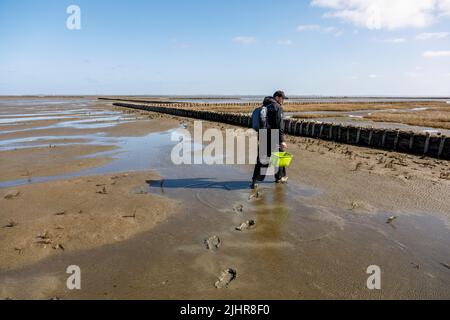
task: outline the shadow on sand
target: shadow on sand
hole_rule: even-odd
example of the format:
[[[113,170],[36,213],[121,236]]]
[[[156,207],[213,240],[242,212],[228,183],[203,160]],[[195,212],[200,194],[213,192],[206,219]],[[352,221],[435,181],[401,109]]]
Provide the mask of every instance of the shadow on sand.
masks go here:
[[[219,181],[215,179],[209,178],[190,178],[186,179],[173,179],[151,180],[145,181],[151,188],[172,189],[218,189],[230,191],[250,190],[250,183],[248,180],[244,181]]]

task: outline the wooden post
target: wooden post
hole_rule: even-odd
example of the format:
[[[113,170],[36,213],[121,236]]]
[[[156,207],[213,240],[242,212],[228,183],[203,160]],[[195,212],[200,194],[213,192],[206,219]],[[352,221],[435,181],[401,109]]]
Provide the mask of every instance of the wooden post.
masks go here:
[[[394,138],[394,143],[393,150],[396,150],[398,145],[400,131],[398,129],[397,132],[395,139]]]
[[[288,123],[288,127],[287,125],[288,129],[288,132],[286,133],[291,134],[293,133],[292,129],[292,125],[294,122],[293,120],[289,120]]]
[[[441,139],[438,153],[438,157],[441,157],[442,153],[443,153],[446,140],[446,138],[448,137],[445,136],[441,137]]]
[[[302,123],[302,121],[297,121],[295,129],[295,135],[300,136],[301,134],[301,130],[300,130]]]
[[[427,133],[426,136],[426,138],[424,150],[424,154],[427,154],[429,152],[430,138],[431,138],[429,133]]]
[[[409,150],[411,151],[413,150],[414,142],[414,133],[411,133],[409,144]]]
[[[370,129],[369,137],[368,141],[368,145],[370,146],[372,145],[373,133],[373,129]]]
[[[324,124],[323,123],[320,125],[320,129],[319,138],[321,138],[323,133],[324,128]]]
[[[357,144],[361,143],[360,142],[361,130],[361,128],[358,128],[357,132],[356,143]]]
[[[382,142],[382,147],[385,147],[385,145],[387,133],[386,131],[383,131]]]

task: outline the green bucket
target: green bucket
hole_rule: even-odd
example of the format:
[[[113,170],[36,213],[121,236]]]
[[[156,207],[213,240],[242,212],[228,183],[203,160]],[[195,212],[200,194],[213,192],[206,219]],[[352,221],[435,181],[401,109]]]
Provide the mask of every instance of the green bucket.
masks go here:
[[[293,157],[293,155],[289,153],[285,152],[275,152],[277,153],[272,153],[271,160],[272,165],[275,167],[280,168],[289,167],[292,161]]]

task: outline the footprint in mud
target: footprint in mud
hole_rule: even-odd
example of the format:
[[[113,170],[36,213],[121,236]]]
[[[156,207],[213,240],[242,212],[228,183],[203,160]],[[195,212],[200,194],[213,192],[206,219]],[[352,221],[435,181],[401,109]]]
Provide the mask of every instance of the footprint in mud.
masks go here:
[[[386,222],[387,224],[391,224],[399,218],[398,216],[392,216],[388,218]]]
[[[11,200],[18,197],[19,195],[20,197],[20,191],[14,190],[8,192],[7,193],[4,197],[4,199],[9,200]]]
[[[442,263],[440,263],[442,266],[449,270],[450,270],[450,264]]]
[[[254,220],[251,220],[247,221],[243,223],[239,226],[235,228],[238,231],[242,231],[250,229],[256,225],[254,224],[256,224]]]
[[[97,194],[106,195],[108,194],[106,187],[102,187],[104,188],[101,190],[96,192]]]
[[[228,288],[229,284],[236,279],[237,275],[237,271],[233,269],[229,268],[231,269],[223,270],[221,274],[218,281],[214,284],[217,289],[221,289]]]
[[[262,198],[263,195],[261,191],[259,191],[259,190],[255,192],[250,195],[248,200],[252,200],[254,199],[258,200]]]
[[[13,228],[17,226],[19,224],[13,221],[10,221],[9,223],[2,227],[5,228]]]
[[[218,236],[214,236],[204,240],[204,243],[207,249],[212,251],[217,250],[219,249],[221,245],[221,241],[219,237]]]

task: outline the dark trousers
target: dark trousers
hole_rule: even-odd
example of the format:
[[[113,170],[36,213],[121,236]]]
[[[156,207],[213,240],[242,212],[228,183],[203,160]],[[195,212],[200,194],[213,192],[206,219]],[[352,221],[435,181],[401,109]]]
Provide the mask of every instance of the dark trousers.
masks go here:
[[[260,158],[260,148],[258,148],[258,154],[257,163],[255,167],[252,180],[255,181],[259,181],[261,182],[265,180],[266,176],[262,171],[262,169],[266,169],[269,168],[270,164],[265,164],[261,163]],[[279,148],[277,147],[274,151],[271,142],[271,137],[269,133],[268,138],[267,145],[268,143],[266,150],[267,150],[267,154],[265,155],[266,159],[271,157],[272,153],[275,152],[284,152],[284,148],[280,147]],[[275,168],[276,172],[275,174],[275,178],[277,181],[281,179],[282,178],[287,176],[286,168],[282,167],[284,168]]]

